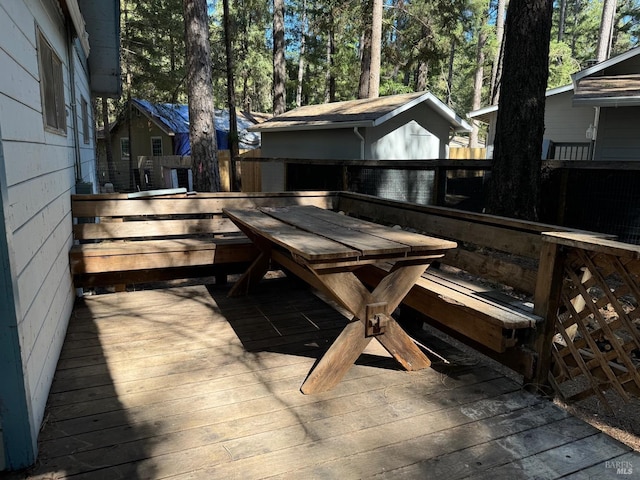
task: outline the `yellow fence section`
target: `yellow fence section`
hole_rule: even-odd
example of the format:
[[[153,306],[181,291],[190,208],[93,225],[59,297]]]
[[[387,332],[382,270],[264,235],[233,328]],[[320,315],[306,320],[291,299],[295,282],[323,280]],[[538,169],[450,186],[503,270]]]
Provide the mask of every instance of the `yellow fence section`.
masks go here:
[[[451,147],[449,151],[449,159],[486,159],[486,148],[477,148],[455,147]]]

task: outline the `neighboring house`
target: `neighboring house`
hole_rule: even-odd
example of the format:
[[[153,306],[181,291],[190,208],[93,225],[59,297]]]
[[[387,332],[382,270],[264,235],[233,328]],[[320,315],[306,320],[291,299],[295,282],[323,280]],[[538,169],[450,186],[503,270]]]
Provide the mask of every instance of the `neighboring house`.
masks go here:
[[[136,186],[140,188],[160,188],[165,186],[165,174],[174,169],[187,169],[184,162],[177,159],[165,159],[160,162],[150,162],[146,157],[140,165],[140,157],[189,156],[191,152],[189,141],[189,121],[188,106],[183,104],[152,103],[138,99],[131,99],[131,115],[123,114],[118,121],[110,125],[111,144],[115,167],[115,179],[110,179],[102,135],[99,142],[98,168],[101,185],[111,182],[116,190],[125,191],[130,188],[130,171],[133,169]],[[260,143],[260,135],[246,130],[257,122],[253,116],[238,112],[237,119],[240,149],[256,149]],[[215,122],[217,146],[219,150],[227,150],[229,146],[229,118],[228,111],[215,109]]]
[[[261,150],[263,157],[280,158],[341,160],[399,160],[447,158],[449,140],[456,132],[470,132],[470,125],[432,94],[428,92],[414,93],[299,107],[248,129],[262,134]],[[284,163],[270,162],[262,165],[262,187],[264,191],[284,190]]]
[[[36,461],[37,437],[43,420],[47,398],[62,346],[75,298],[68,256],[73,241],[70,197],[76,190],[95,191],[96,185],[94,120],[90,100],[95,96],[118,96],[120,92],[119,54],[119,2],[115,0],[0,0],[0,172],[0,339],[0,470],[24,468]]]
[[[588,68],[572,75],[573,84],[546,91],[546,95],[543,158],[549,158],[575,160],[640,160],[640,141],[636,121],[640,112],[640,47],[637,47],[622,54]],[[487,156],[491,157],[495,135],[498,106],[494,105],[468,113],[469,118],[488,123]]]

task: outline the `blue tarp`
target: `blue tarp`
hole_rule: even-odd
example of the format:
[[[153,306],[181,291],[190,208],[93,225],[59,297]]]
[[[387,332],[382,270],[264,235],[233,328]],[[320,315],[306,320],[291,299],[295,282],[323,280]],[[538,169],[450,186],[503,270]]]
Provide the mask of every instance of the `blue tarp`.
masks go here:
[[[159,104],[153,104],[145,100],[132,99],[133,103],[139,108],[174,133],[174,155],[191,155],[189,139],[189,118],[188,105],[163,103]],[[256,149],[260,144],[260,133],[246,131],[254,123],[238,113],[237,122],[240,149]],[[215,118],[216,137],[218,149],[225,150],[229,148],[228,136],[229,132],[229,114],[227,110],[215,109]]]

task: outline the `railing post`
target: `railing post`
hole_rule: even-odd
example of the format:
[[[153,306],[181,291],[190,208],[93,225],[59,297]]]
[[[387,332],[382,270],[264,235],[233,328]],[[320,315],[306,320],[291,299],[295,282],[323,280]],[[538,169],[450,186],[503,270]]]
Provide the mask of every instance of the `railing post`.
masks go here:
[[[537,391],[547,391],[549,384],[549,376],[552,360],[551,348],[555,331],[555,325],[563,283],[563,272],[564,254],[562,248],[557,243],[545,239],[543,233],[543,242],[540,257],[536,288],[534,296],[534,313],[543,318],[543,322],[536,335],[533,346],[537,358],[533,378],[525,379],[525,384],[529,385],[530,389]]]
[[[433,201],[434,206],[445,206],[446,193],[447,173],[447,167],[437,166],[434,169],[433,196],[432,194]]]

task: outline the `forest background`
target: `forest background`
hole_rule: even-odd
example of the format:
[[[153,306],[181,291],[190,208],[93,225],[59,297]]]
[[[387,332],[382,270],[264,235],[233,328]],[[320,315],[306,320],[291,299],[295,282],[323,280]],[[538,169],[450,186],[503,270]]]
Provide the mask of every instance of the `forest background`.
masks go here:
[[[500,77],[502,24],[496,20],[504,17],[507,0],[384,0],[383,5],[380,85],[380,95],[429,90],[461,115],[481,106],[496,103]],[[371,26],[372,0],[285,0],[286,108],[358,98],[365,31]],[[121,30],[124,94],[121,100],[110,105],[110,119],[123,109],[123,104],[129,96],[156,102],[187,103],[185,59],[185,32],[182,0],[122,0]],[[245,111],[273,113],[273,3],[255,0],[229,0],[229,23],[237,107]],[[588,66],[595,58],[603,5],[603,0],[563,0],[554,3],[548,88],[570,84],[571,74]],[[216,108],[227,108],[227,73],[221,1],[209,2],[210,31],[214,101]],[[623,52],[639,43],[640,0],[618,0],[614,22],[610,57]]]

